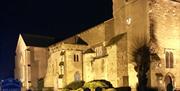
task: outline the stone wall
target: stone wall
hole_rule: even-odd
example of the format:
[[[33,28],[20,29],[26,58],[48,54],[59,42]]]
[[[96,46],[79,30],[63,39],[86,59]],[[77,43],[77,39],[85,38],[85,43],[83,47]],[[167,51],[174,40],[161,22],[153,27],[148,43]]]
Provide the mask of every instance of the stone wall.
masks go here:
[[[30,88],[35,89],[37,88],[37,85],[38,79],[45,77],[47,65],[48,53],[48,52],[47,48],[39,47],[26,46],[26,45],[21,35],[20,34],[19,39],[17,44],[16,53],[15,70],[15,78],[21,81],[22,82],[23,88],[28,89]]]
[[[118,84],[117,83],[117,76],[118,78],[117,73],[117,65],[118,67],[117,63],[117,59],[118,61],[117,56],[117,46],[116,45],[112,45],[107,47],[107,52],[108,56],[106,61],[107,69],[106,67],[107,72],[106,75],[107,73],[107,78],[106,79],[112,83],[114,87],[118,87],[120,85]]]
[[[25,89],[27,86],[27,77],[26,79],[27,74],[25,73],[27,73],[26,66],[26,53],[25,53],[27,48],[28,48],[25,44],[25,43],[21,35],[19,35],[19,37],[16,49],[16,53],[15,68],[15,79],[17,79],[21,81],[22,83],[22,85]]]
[[[84,76],[83,74],[83,80],[87,82],[92,81],[94,77],[94,74],[92,74],[93,72],[92,66],[93,64],[93,58],[95,55],[95,53],[85,53],[83,56],[83,72]]]
[[[38,84],[37,83],[40,78],[44,78],[47,70],[47,60],[49,56],[48,57],[48,52],[47,48],[35,47],[30,47],[30,53],[31,51],[30,55],[31,57],[30,61],[31,59],[30,66],[31,64],[30,68],[30,72],[29,75],[31,75],[30,80],[32,85],[30,85],[34,88],[37,88]]]
[[[128,86],[129,84],[128,69],[127,53],[127,34],[126,34],[124,35],[123,35],[121,39],[117,42],[117,74],[118,78],[117,78],[119,86]]]
[[[111,39],[113,36],[114,38],[115,33],[114,28],[114,19],[112,19],[114,18],[110,19],[104,22],[105,28],[105,41],[107,41]]]
[[[54,71],[53,73],[54,70],[53,65],[54,67],[53,63],[54,65],[53,60],[53,59],[51,55],[50,55],[48,59],[48,64],[47,69],[46,73],[47,71],[44,81],[44,87],[53,87],[54,85],[54,81],[53,83],[54,79],[53,80],[54,77]]]
[[[179,63],[180,57],[180,3],[175,2],[167,0],[155,0],[152,2],[150,2],[150,10],[151,18],[155,21],[153,22],[155,27],[154,26],[155,33],[157,40],[158,48],[155,50],[158,50],[158,54],[160,58],[160,61],[156,62],[153,63],[151,69],[152,67],[151,76],[151,85],[155,87],[159,86],[163,89],[165,89],[166,88],[165,83],[165,77],[170,74],[172,75],[170,75],[172,78],[174,87],[178,89],[180,88],[180,73],[176,70],[179,69],[180,69],[179,64],[180,66],[180,61]],[[174,57],[174,68],[166,68],[166,66],[165,55],[166,51],[170,51],[173,53]],[[160,79],[158,79],[156,75],[157,73],[161,73],[162,74],[162,78]]]
[[[81,79],[83,78],[82,67],[83,63],[82,62],[83,60],[82,59],[83,55],[82,57],[82,51],[71,50],[67,50],[66,53],[66,61],[65,66],[66,72],[65,70],[66,74],[65,72],[66,76],[66,84],[68,84],[72,82],[77,80],[76,77],[75,74],[76,76],[76,72],[78,77],[78,73],[79,75],[79,79],[78,80],[83,80]],[[79,56],[79,61],[74,61],[74,54]]]
[[[87,30],[86,31],[79,34],[79,36],[91,46],[92,45],[100,43],[104,41],[105,39],[105,30],[104,32],[105,28],[104,23],[103,23],[101,24],[100,24]]]
[[[114,33],[114,28],[113,30],[114,26],[114,19],[110,19],[110,20],[105,21],[102,23],[86,30],[85,31],[75,35],[64,40],[50,46],[61,44],[63,43],[68,44],[73,44],[75,40],[75,36],[76,38],[77,36],[81,38],[86,42],[87,42],[89,46],[97,44],[102,42],[106,40],[108,40],[113,37]]]
[[[74,75],[76,71],[79,71],[81,78],[86,81],[89,81],[97,79],[104,79],[110,81],[114,87],[125,86],[131,86],[133,91],[135,90],[137,83],[137,74],[134,69],[135,63],[132,54],[137,48],[141,46],[145,43],[149,44],[149,27],[150,29],[149,15],[150,13],[151,18],[155,20],[155,27],[154,27],[157,38],[157,41],[159,46],[158,50],[158,54],[161,60],[157,62],[152,62],[150,74],[151,79],[149,83],[153,88],[158,86],[157,82],[156,73],[162,73],[163,76],[166,76],[169,72],[173,74],[173,79],[174,83],[173,83],[176,88],[180,88],[180,80],[179,78],[180,74],[175,69],[179,69],[180,51],[180,31],[179,33],[180,27],[180,13],[176,12],[180,12],[179,8],[180,6],[179,4],[171,1],[165,0],[150,0],[156,2],[153,2],[152,6],[148,6],[148,0],[113,0],[113,19],[108,20],[103,23],[89,29],[81,33],[67,39],[61,42],[55,44],[49,47],[50,51],[51,58],[50,59],[52,64],[50,65],[54,66],[54,61],[57,56],[51,56],[56,52],[62,50],[66,50],[66,59],[65,64],[66,66],[64,79],[66,84],[70,83],[70,82],[74,81]],[[126,35],[121,39],[114,44],[106,46],[108,55],[104,57],[97,58],[95,53],[90,53],[82,54],[87,48],[91,48],[99,46],[101,46],[97,44],[105,44],[109,41],[114,37],[119,35],[125,33]],[[165,66],[165,58],[164,60],[166,50],[171,50],[174,54],[174,60],[175,60],[173,69],[166,69]],[[80,37],[90,45],[87,46],[83,46],[68,44],[73,42],[76,36]],[[73,60],[73,54],[78,54],[82,57],[80,61],[76,63]],[[55,70],[58,68],[52,68]],[[164,83],[161,85],[164,86]]]
[[[62,88],[68,84],[74,81],[75,81],[75,73],[79,75],[79,78],[77,80],[83,80],[83,66],[82,68],[83,62],[83,55],[82,57],[83,50],[85,50],[87,46],[83,45],[76,44],[65,44],[64,41],[66,41],[67,42],[69,40],[65,40],[62,42],[60,42],[50,46],[49,49],[49,53],[48,64],[47,73],[45,79],[45,84],[44,82],[45,87],[53,87],[55,91],[61,88]],[[59,67],[61,66],[60,63],[63,62],[63,68]],[[75,60],[75,56],[76,56],[76,60],[78,55],[78,60],[79,61]],[[63,75],[62,77],[58,77],[61,75]],[[70,41],[68,42],[69,43],[70,43]]]
[[[148,9],[147,4],[148,6],[147,0],[113,0],[113,11],[114,23],[114,27],[115,35],[118,35],[123,33],[127,33],[127,52],[125,52],[125,54],[127,53],[127,57],[126,61],[128,62],[128,65],[125,65],[128,67],[128,71],[124,71],[124,76],[128,76],[129,86],[130,86],[135,90],[137,82],[137,79],[136,74],[137,74],[134,69],[134,64],[135,66],[134,60],[132,54],[133,51],[144,43],[147,43],[149,39],[148,29],[149,29],[148,13]],[[122,79],[123,78],[119,79],[121,86],[122,84]],[[119,51],[120,53],[118,54],[119,58],[117,59],[121,59],[120,57],[121,51]],[[119,71],[119,73],[123,71],[123,69],[119,68],[122,71]],[[122,47],[117,46],[120,48]],[[121,75],[122,77],[122,74],[118,74]],[[126,49],[125,47],[124,50]]]
[[[117,57],[117,47],[116,45],[112,45],[107,47],[107,55],[99,57],[96,56],[96,53],[87,53],[83,55],[83,65],[84,79],[86,82],[94,80],[106,80],[111,82],[114,87],[117,87],[118,86],[117,81],[117,60],[118,62]]]

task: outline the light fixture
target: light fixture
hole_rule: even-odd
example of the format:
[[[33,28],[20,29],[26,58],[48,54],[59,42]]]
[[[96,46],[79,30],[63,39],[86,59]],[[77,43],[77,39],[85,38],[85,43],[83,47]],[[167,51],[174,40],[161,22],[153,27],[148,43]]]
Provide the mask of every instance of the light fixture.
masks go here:
[[[131,24],[132,20],[131,16],[130,18],[129,16],[126,20],[126,22],[129,26]]]

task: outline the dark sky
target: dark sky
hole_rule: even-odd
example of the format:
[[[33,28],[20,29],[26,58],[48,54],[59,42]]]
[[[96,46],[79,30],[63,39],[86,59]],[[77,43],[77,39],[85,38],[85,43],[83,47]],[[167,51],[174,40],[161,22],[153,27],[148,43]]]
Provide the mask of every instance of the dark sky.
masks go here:
[[[0,0],[0,80],[5,79],[9,77],[13,77],[14,63],[14,58],[16,45],[19,33],[24,33],[39,34],[44,35],[53,36],[60,40],[61,40],[72,35],[91,27],[96,25],[112,17],[112,0]]]

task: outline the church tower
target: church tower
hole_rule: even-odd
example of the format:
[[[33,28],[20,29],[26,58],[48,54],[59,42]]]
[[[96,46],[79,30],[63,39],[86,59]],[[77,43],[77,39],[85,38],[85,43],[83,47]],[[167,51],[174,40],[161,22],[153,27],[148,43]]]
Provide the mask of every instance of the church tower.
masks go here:
[[[117,35],[121,33],[132,31],[132,32],[143,31],[147,30],[148,22],[148,5],[147,0],[112,0],[113,2],[113,16],[114,20],[115,34]]]
[[[113,2],[113,12],[114,26],[115,36],[118,36],[122,34],[126,34],[120,41],[118,45],[117,44],[118,48],[117,50],[118,52],[118,57],[117,64],[124,64],[122,65],[118,65],[117,72],[118,73],[117,76],[119,80],[118,82],[119,86],[128,86],[132,87],[132,90],[134,91],[136,87],[137,83],[137,74],[135,70],[134,69],[134,65],[131,53],[134,51],[133,45],[136,44],[133,42],[140,42],[145,41],[142,39],[148,40],[149,21],[148,10],[148,0],[112,0]],[[121,69],[123,68],[127,68],[125,70]],[[124,56],[121,55],[123,54]]]

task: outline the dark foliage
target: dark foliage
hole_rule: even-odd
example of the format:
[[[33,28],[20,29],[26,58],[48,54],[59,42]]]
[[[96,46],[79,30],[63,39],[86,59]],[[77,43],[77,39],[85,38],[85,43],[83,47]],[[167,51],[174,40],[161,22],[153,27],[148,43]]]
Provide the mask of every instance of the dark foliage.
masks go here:
[[[144,45],[136,49],[133,53],[134,58],[136,63],[135,69],[138,74],[137,75],[139,84],[138,82],[138,91],[147,91],[147,82],[148,78],[147,77],[147,73],[150,67],[150,52],[149,48],[145,43]]]
[[[88,88],[84,88],[84,91],[90,91],[92,90]]]
[[[102,91],[102,88],[101,87],[97,87],[96,89],[95,87],[95,91]]]
[[[109,88],[113,88],[113,86],[109,81],[105,80],[94,80],[90,82],[100,82],[105,83],[108,87]]]
[[[44,78],[40,78],[38,81],[38,91],[42,91],[42,90],[44,86]]]
[[[158,88],[147,88],[147,91],[158,91]]]
[[[83,81],[75,81],[71,83],[64,87],[64,89],[75,90],[77,90],[79,88],[83,87],[83,86],[85,82]]]
[[[115,87],[116,91],[131,91],[131,88],[129,87],[118,87],[120,88],[116,88]]]

